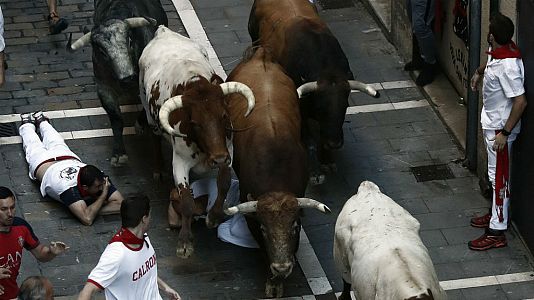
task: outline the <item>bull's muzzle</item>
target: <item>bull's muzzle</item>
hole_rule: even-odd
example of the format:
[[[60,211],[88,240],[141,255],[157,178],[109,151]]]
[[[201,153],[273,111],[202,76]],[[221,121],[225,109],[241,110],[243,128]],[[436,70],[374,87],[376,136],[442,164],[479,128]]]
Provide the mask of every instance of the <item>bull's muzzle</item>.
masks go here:
[[[271,271],[275,278],[276,277],[281,277],[286,278],[292,273],[293,263],[289,262],[285,263],[272,263],[270,266]]]
[[[214,155],[210,156],[209,161],[210,167],[213,168],[217,168],[223,166],[227,166],[230,164],[231,160],[229,154],[226,154],[222,155]]]

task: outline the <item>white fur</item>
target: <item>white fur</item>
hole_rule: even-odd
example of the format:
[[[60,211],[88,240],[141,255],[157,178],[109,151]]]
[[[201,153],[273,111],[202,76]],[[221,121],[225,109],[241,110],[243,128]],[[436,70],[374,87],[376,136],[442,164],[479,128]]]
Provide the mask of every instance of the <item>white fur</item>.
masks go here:
[[[359,300],[400,300],[423,294],[430,288],[435,299],[447,299],[446,294],[440,286],[430,257],[419,236],[419,222],[404,209],[387,196],[381,193],[379,188],[373,182],[363,181],[360,186],[356,195],[352,196],[345,204],[336,221],[334,245],[334,260],[345,281],[352,284],[352,289]]]
[[[141,97],[147,115],[148,123],[153,127],[158,127],[159,121],[158,111],[152,111],[148,103],[152,87],[159,81],[159,97],[156,103],[158,108],[171,97],[171,93],[174,87],[197,80],[196,76],[201,76],[209,80],[215,72],[209,62],[207,52],[202,46],[162,25],[160,25],[153,38],[144,49],[139,61],[139,77],[141,90],[146,94]],[[175,186],[188,183],[190,168],[199,173],[204,173],[210,171],[205,154],[199,150],[196,144],[187,145],[184,138],[171,136],[165,133],[164,135],[171,143],[173,147],[173,171]],[[227,139],[227,146],[230,153],[232,153],[231,141]],[[174,127],[178,128],[179,124]]]

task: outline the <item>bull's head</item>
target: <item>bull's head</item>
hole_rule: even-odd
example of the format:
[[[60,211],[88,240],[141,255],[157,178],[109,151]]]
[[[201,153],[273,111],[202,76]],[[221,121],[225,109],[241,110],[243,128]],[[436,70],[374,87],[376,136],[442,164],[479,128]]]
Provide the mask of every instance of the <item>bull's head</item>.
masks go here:
[[[259,222],[266,249],[270,262],[270,269],[275,278],[285,278],[290,275],[294,266],[294,256],[298,246],[300,233],[300,223],[299,214],[300,208],[314,208],[324,213],[331,213],[330,209],[325,205],[315,200],[307,198],[297,198],[290,194],[283,192],[272,192],[261,195],[256,201],[249,196],[249,201],[229,208],[225,209],[225,214],[232,215],[238,213],[255,213],[255,217]]]
[[[381,95],[369,85],[353,80],[345,80],[329,79],[305,83],[296,90],[300,99],[306,95],[310,95],[314,104],[312,109],[318,112],[316,114],[320,127],[320,136],[322,146],[328,149],[338,149],[342,147],[344,142],[343,137],[343,132],[342,128],[348,104],[348,97],[352,89],[366,93],[371,96],[378,98]]]
[[[176,96],[169,99],[162,105],[159,111],[159,120],[163,130],[171,135],[190,139],[194,141],[201,150],[208,155],[208,162],[212,168],[218,167],[222,165],[229,165],[230,161],[230,156],[227,147],[226,139],[230,137],[231,124],[227,111],[227,106],[224,100],[224,96],[233,93],[239,93],[243,95],[249,105],[245,116],[249,115],[255,104],[255,99],[251,89],[242,83],[234,82],[228,82],[219,84],[213,84],[203,77],[197,77],[186,85],[183,95]],[[185,117],[181,118],[177,112],[173,117],[173,112],[183,108],[182,113],[185,113]]]
[[[72,44],[72,34],[70,35],[67,47],[67,51],[75,51],[90,43],[92,44],[94,55],[103,63],[111,65],[114,77],[122,82],[130,82],[136,78],[136,67],[137,61],[132,55],[133,50],[131,43],[131,29],[150,25],[155,26],[156,20],[149,18],[136,17],[123,20],[114,19],[106,21],[104,24],[94,27],[91,32],[87,33]]]

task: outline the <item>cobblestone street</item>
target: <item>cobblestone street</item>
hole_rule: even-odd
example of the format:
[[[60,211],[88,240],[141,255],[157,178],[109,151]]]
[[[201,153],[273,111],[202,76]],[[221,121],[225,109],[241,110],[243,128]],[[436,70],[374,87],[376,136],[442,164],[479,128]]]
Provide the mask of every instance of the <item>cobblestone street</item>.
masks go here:
[[[152,200],[152,222],[149,234],[157,253],[159,275],[186,299],[257,299],[263,297],[267,271],[262,251],[242,248],[218,240],[216,230],[207,229],[203,218],[193,224],[196,249],[192,258],[185,260],[175,257],[178,231],[168,228],[167,211],[169,192],[172,186],[171,145],[164,146],[166,168],[161,182],[152,179],[152,151],[148,135],[136,135],[133,128],[140,107],[137,102],[122,102],[125,121],[125,142],[130,161],[126,167],[112,168],[109,159],[112,149],[110,131],[94,131],[111,127],[104,110],[76,112],[83,109],[100,107],[94,80],[90,45],[72,54],[64,49],[71,32],[73,40],[82,36],[85,28],[92,28],[93,0],[58,0],[59,14],[71,23],[64,33],[52,36],[48,34],[47,8],[45,0],[0,0],[5,20],[6,52],[8,67],[5,86],[0,89],[0,125],[7,134],[0,138],[0,185],[10,186],[17,194],[17,214],[29,222],[42,242],[64,241],[71,247],[66,254],[47,263],[39,263],[26,251],[18,281],[32,275],[44,275],[51,279],[58,299],[75,299],[110,238],[120,227],[119,215],[98,217],[92,226],[83,226],[69,211],[54,200],[41,197],[38,184],[30,180],[22,146],[16,137],[21,113],[36,111],[55,112],[50,121],[58,131],[71,135],[66,144],[87,163],[96,165],[109,175],[116,187],[125,195],[144,193]],[[404,63],[364,6],[357,0],[346,7],[328,9],[319,2],[319,12],[339,40],[357,80],[375,84],[383,96],[377,99],[358,93],[351,93],[345,124],[345,145],[337,154],[337,172],[329,174],[325,185],[308,187],[307,195],[328,205],[333,213],[325,216],[315,211],[306,211],[302,219],[305,234],[320,265],[308,268],[303,254],[285,285],[285,296],[295,299],[334,299],[332,293],[341,291],[343,284],[332,259],[332,244],[336,218],[346,200],[355,193],[361,181],[370,179],[420,221],[422,240],[428,248],[440,281],[449,283],[449,299],[534,299],[534,266],[529,253],[513,229],[507,232],[508,247],[482,252],[467,249],[467,241],[481,234],[481,230],[469,226],[470,217],[486,213],[491,203],[480,194],[478,178],[461,166],[462,151],[422,92],[402,68]],[[238,64],[244,51],[251,43],[247,26],[252,0],[192,0],[191,4],[227,75]],[[185,11],[183,0],[161,0],[168,15],[170,28],[185,35],[188,22],[177,11]],[[451,178],[417,182],[411,167],[443,165],[451,171]],[[528,271],[533,279],[520,281],[505,281],[477,286],[470,281],[464,288],[454,280],[519,273],[527,276]],[[315,294],[322,289],[329,292],[324,295]]]

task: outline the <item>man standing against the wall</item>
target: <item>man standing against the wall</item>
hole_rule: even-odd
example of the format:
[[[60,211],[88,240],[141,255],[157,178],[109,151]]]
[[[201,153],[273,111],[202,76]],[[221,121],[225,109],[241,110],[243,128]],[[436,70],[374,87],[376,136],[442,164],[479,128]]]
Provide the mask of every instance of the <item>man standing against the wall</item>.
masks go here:
[[[422,70],[415,81],[418,86],[424,86],[433,82],[437,73],[436,44],[432,26],[435,14],[436,0],[407,0],[407,11],[412,27],[413,40],[412,47],[412,60],[404,66],[404,71]]]
[[[483,74],[483,106],[481,114],[481,122],[488,159],[488,175],[494,190],[491,212],[483,216],[471,219],[471,225],[475,227],[486,228],[486,232],[478,238],[467,243],[470,249],[482,251],[506,246],[507,242],[504,233],[508,226],[508,214],[510,190],[510,183],[509,178],[511,161],[509,157],[511,150],[512,144],[520,130],[520,118],[527,105],[524,86],[524,68],[519,49],[512,40],[514,32],[514,24],[509,18],[497,12],[490,19],[488,41],[490,48],[487,64],[482,66],[477,69],[471,80],[471,88],[475,91]]]

